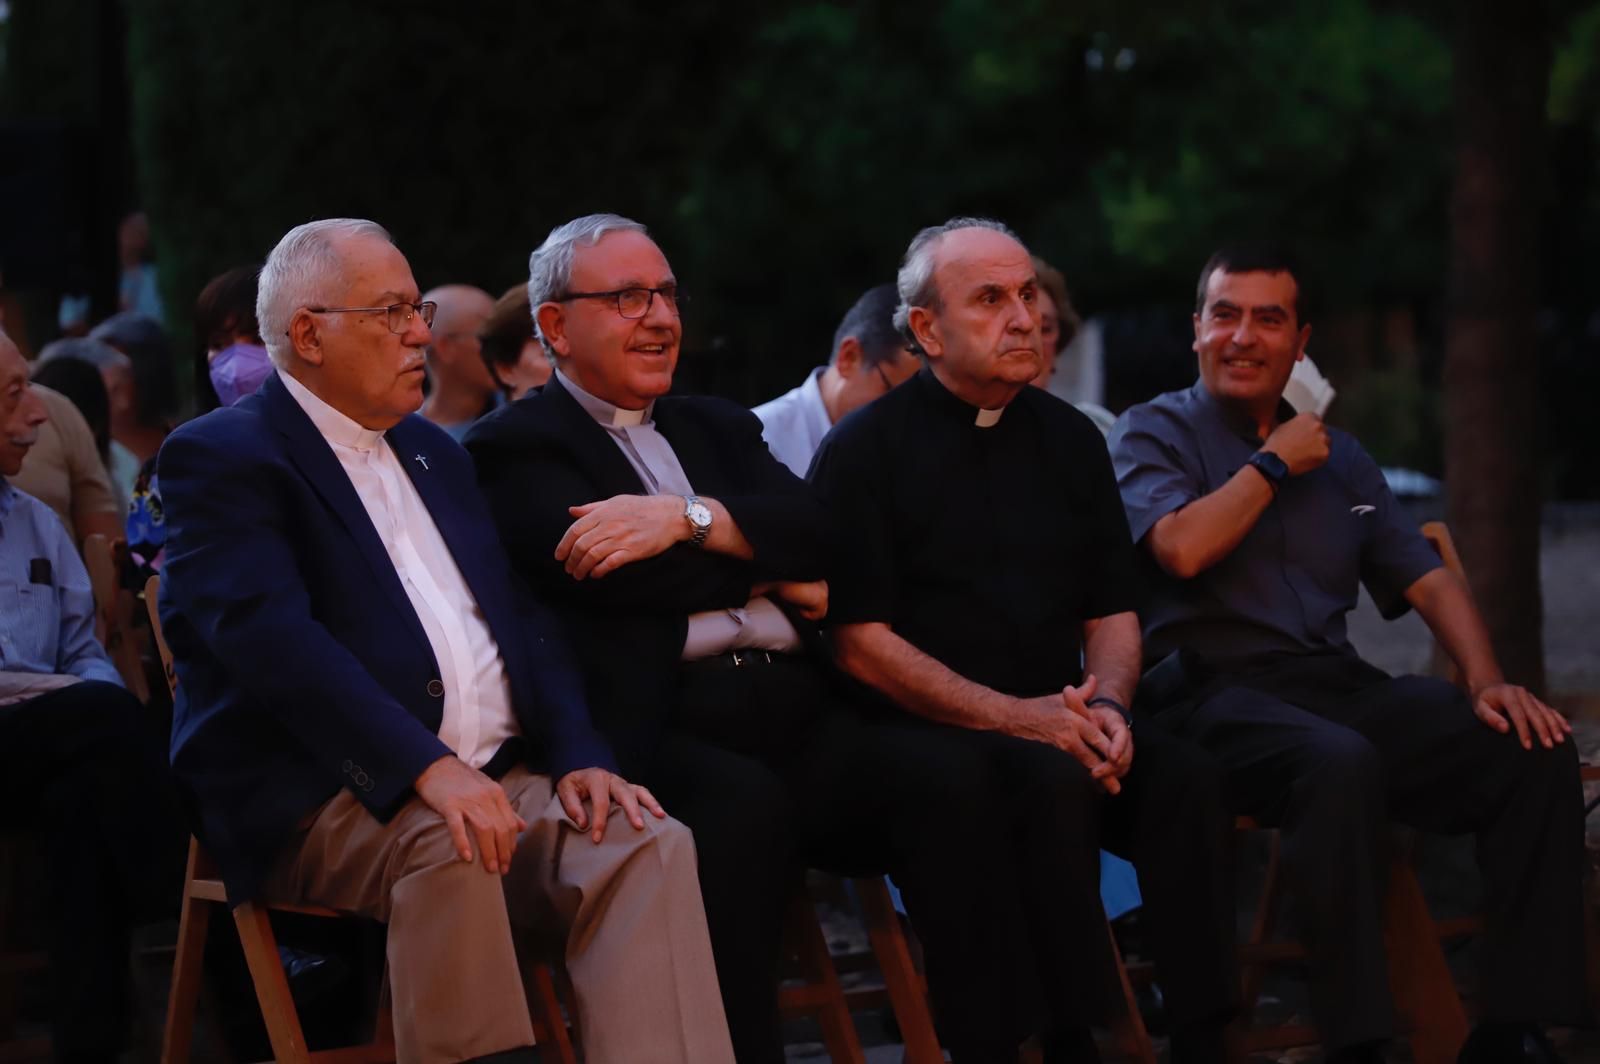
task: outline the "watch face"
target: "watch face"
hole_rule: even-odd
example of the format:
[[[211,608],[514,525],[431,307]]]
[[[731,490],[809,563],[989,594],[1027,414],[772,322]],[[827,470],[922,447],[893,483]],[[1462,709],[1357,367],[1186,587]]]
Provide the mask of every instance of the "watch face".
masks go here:
[[[712,514],[708,507],[698,501],[687,507],[686,515],[688,519],[694,526],[702,528],[707,527],[712,523]]]

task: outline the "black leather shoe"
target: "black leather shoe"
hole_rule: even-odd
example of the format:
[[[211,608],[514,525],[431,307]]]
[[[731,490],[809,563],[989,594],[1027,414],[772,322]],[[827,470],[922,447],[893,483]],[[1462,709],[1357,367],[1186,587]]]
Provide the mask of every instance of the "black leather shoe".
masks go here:
[[[1475,1028],[1458,1057],[1459,1064],[1563,1064],[1563,1059],[1543,1032],[1536,1026],[1524,1024],[1480,1024]]]

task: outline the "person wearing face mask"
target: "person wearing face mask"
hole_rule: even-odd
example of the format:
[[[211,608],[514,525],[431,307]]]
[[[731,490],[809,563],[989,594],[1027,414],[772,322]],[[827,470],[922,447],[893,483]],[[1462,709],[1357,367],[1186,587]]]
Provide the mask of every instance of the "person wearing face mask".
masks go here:
[[[258,267],[252,264],[235,267],[213,278],[201,291],[195,306],[195,328],[205,347],[195,388],[203,413],[218,406],[229,406],[256,390],[271,372],[271,363],[260,336],[254,306],[256,296]]]
[[[205,348],[196,363],[195,391],[198,414],[233,405],[256,390],[272,371],[271,361],[261,339],[255,311],[258,265],[237,266],[211,279],[202,290],[195,305],[195,329]],[[161,500],[155,460],[144,462],[130,492],[126,522],[126,538],[141,577],[160,571],[166,534],[164,508]]]

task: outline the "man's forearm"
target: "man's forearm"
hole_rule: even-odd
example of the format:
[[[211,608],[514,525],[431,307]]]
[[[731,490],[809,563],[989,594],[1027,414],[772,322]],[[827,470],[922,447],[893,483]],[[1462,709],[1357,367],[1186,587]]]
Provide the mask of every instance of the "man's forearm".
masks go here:
[[[1471,692],[1504,681],[1487,629],[1466,585],[1447,569],[1442,566],[1425,574],[1405,590],[1405,598],[1423,619],[1463,674]]]
[[[1244,466],[1221,487],[1158,520],[1145,538],[1156,563],[1178,579],[1190,579],[1219,562],[1234,550],[1253,528],[1272,500],[1274,491],[1264,476],[1251,466]]]
[[[1014,699],[966,679],[900,637],[885,623],[841,625],[831,631],[836,661],[845,672],[907,710],[939,723],[978,730],[1007,730]]]
[[[1086,675],[1093,675],[1097,681],[1097,697],[1109,697],[1129,709],[1140,677],[1142,647],[1138,616],[1129,611],[1087,621],[1084,625]]]
[[[700,501],[712,511],[713,521],[703,549],[745,560],[754,559],[754,549],[724,505],[715,499],[701,497]]]

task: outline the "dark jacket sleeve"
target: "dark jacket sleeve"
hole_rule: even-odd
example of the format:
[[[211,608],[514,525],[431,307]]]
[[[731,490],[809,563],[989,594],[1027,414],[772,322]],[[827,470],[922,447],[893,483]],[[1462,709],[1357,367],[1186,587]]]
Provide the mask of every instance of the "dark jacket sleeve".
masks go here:
[[[705,610],[741,606],[748,600],[751,583],[748,565],[680,543],[657,557],[628,564],[601,579],[573,580],[553,553],[574,519],[568,509],[607,497],[590,476],[580,448],[541,433],[490,425],[468,436],[467,446],[474,459],[479,481],[516,571],[533,586],[556,601],[582,608],[604,610],[623,608],[678,617]]]
[[[378,816],[388,815],[427,765],[451,752],[427,727],[405,710],[314,616],[291,543],[292,530],[282,478],[288,473],[249,433],[219,433],[217,420],[172,434],[161,451],[159,468],[168,529],[163,584],[163,620],[177,613],[248,699],[237,705],[275,717],[337,784],[351,786],[346,762],[362,765],[373,784],[371,791],[350,786],[353,794]],[[185,712],[201,719],[215,707],[190,705]],[[184,726],[197,728],[205,721],[192,718]],[[186,665],[179,653],[180,678]]]
[[[715,415],[719,447],[735,458],[739,468],[732,488],[715,497],[725,506],[754,551],[754,565],[760,579],[810,581],[825,578],[831,565],[833,548],[832,527],[816,490],[774,457],[763,439],[761,421],[747,410],[719,402]]]

